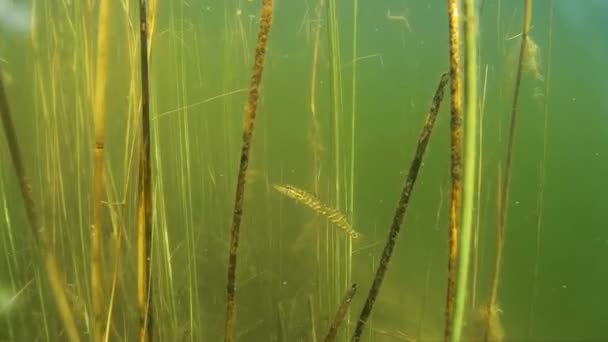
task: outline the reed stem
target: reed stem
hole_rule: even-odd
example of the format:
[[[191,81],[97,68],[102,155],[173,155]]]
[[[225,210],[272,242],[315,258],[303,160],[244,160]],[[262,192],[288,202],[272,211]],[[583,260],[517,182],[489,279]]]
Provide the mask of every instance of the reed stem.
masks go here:
[[[464,67],[466,75],[465,82],[465,105],[466,115],[464,120],[465,128],[464,164],[463,195],[459,252],[458,269],[454,308],[452,341],[457,342],[461,340],[468,285],[471,254],[471,247],[473,240],[474,205],[476,192],[477,174],[478,108],[478,82],[477,78],[478,36],[478,19],[475,7],[475,0],[468,0],[464,2],[464,29],[466,52]]]
[[[38,209],[34,200],[34,196],[30,180],[28,176],[24,165],[15,130],[2,78],[2,73],[0,69],[0,115],[7,140],[8,147],[19,184],[28,220],[34,236],[40,250],[46,269],[47,276],[53,293],[64,328],[70,341],[75,342],[79,342],[80,338],[78,334],[74,317],[65,292],[59,264],[50,243],[47,231],[42,222]]]
[[[346,293],[338,309],[330,327],[327,335],[324,341],[327,342],[331,342],[335,341],[337,335],[338,329],[343,321],[345,317],[348,312],[355,294],[357,290],[357,284],[353,283]]]
[[[415,183],[432,130],[435,123],[436,119],[444,93],[444,89],[449,79],[447,73],[443,73],[441,77],[433,98],[429,112],[427,114],[424,125],[418,139],[416,150],[408,172],[394,216],[380,262],[376,272],[374,280],[367,297],[364,307],[361,312],[354,331],[351,341],[354,342],[359,341],[363,332],[364,326],[371,313],[374,304],[378,295],[396,243]]]
[[[109,23],[110,1],[105,0],[100,2],[97,44],[97,53],[93,107],[95,134],[94,157],[95,168],[93,178],[93,205],[91,240],[91,280],[93,303],[94,341],[103,341],[105,333],[104,325],[103,294],[103,206],[102,202],[105,185],[104,183],[105,141],[106,87],[107,83]]]
[[[524,16],[519,57],[517,67],[512,106],[506,160],[504,171],[504,175],[500,185],[499,212],[497,231],[497,249],[493,276],[489,301],[487,308],[487,323],[484,335],[485,342],[492,333],[490,323],[496,320],[494,316],[497,314],[496,306],[498,289],[501,271],[505,237],[505,228],[508,208],[509,192],[512,174],[513,149],[517,119],[517,114],[519,103],[520,88],[523,66],[526,55],[526,51],[531,23],[531,17],[532,13],[531,0],[524,0]]]
[[[139,184],[138,188],[139,201],[137,213],[137,272],[138,302],[140,318],[140,325],[139,336],[141,342],[151,341],[153,328],[151,290],[151,282],[150,278],[151,270],[152,214],[151,176],[150,155],[150,106],[149,83],[148,17],[146,0],[139,0],[140,18],[140,34],[141,82],[142,126],[139,165]]]
[[[236,288],[235,283],[240,227],[242,218],[244,195],[246,180],[246,176],[249,160],[249,154],[259,98],[260,94],[259,90],[262,78],[269,35],[272,23],[273,9],[273,0],[263,0],[262,9],[260,20],[260,28],[257,40],[253,71],[247,103],[245,107],[243,134],[243,142],[241,150],[232,224],[227,277],[227,304],[225,328],[225,341],[230,342],[234,341],[234,331],[236,315],[236,303],[235,296]]]
[[[449,236],[448,276],[444,338],[446,342],[450,340],[452,333],[452,325],[455,301],[456,279],[456,274],[459,240],[459,230],[461,218],[462,192],[462,143],[463,129],[462,125],[463,117],[463,97],[461,67],[461,57],[460,18],[458,5],[459,1],[455,0],[448,0],[449,45],[451,90],[451,194]]]
[[[532,339],[535,320],[535,305],[539,290],[539,283],[540,263],[542,239],[543,210],[545,198],[544,189],[546,184],[548,136],[549,120],[549,101],[545,101],[544,107],[543,140],[542,156],[539,165],[539,176],[536,215],[536,248],[532,282],[532,296],[529,309],[528,320],[527,338]],[[550,98],[551,72],[551,55],[553,43],[553,33],[554,11],[555,1],[551,0],[550,4],[548,50],[548,56],[547,60],[545,93],[544,95],[546,99]]]

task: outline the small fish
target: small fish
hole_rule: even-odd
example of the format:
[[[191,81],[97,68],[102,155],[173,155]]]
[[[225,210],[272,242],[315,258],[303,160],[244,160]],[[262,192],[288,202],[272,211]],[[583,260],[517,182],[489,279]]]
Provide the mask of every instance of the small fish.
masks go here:
[[[339,228],[347,233],[351,238],[356,239],[360,238],[360,233],[354,230],[345,215],[340,212],[336,209],[330,207],[321,202],[317,197],[291,185],[287,185],[275,184],[274,187],[277,191],[309,207],[319,214],[325,217]]]

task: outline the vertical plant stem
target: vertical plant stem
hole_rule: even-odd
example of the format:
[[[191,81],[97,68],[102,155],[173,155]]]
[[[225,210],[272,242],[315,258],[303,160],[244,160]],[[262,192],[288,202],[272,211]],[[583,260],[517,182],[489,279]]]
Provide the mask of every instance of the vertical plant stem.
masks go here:
[[[311,342],[317,342],[316,323],[316,317],[314,307],[313,295],[309,295],[308,298],[308,304],[310,316],[311,326]]]
[[[322,28],[321,21],[325,0],[319,0],[318,6],[316,10],[316,21],[315,36],[313,48],[312,65],[310,91],[310,109],[311,113],[310,126],[310,138],[312,154],[312,164],[313,188],[315,194],[320,194],[320,177],[322,160],[321,137],[320,127],[316,108],[317,82],[317,74],[319,67],[319,61],[320,39]],[[323,307],[323,303],[325,296],[323,293],[324,283],[323,271],[321,267],[321,255],[322,243],[327,241],[322,236],[322,230],[316,230],[316,256],[315,260],[317,268],[317,282],[320,307]]]
[[[484,79],[481,102],[479,112],[479,128],[478,147],[477,174],[476,203],[478,209],[476,213],[473,243],[473,268],[471,302],[472,308],[477,308],[477,298],[478,274],[480,258],[479,245],[480,225],[482,212],[481,211],[482,204],[481,203],[482,176],[483,156],[483,119],[485,110],[485,106],[488,71],[488,63],[485,67]]]
[[[355,159],[356,145],[355,147],[356,119],[356,99],[357,77],[357,28],[358,6],[358,0],[354,0],[353,7],[354,5],[353,22],[353,52],[352,73],[351,110],[351,139],[350,146],[351,144],[350,178],[350,190],[349,213],[352,218],[354,207],[354,179]]]
[[[502,186],[502,195],[500,215],[500,224],[503,229],[505,224],[508,206],[508,190],[510,186],[511,178],[511,172],[513,156],[513,151],[515,132],[517,120],[517,113],[519,105],[521,80],[523,65],[526,54],[526,50],[531,22],[531,0],[524,0],[524,8],[525,6],[523,29],[522,29],[520,50],[518,63],[517,67],[512,106],[511,111],[511,117],[508,141],[504,180]]]
[[[140,32],[141,82],[142,124],[139,166],[139,184],[138,189],[139,201],[137,213],[137,280],[140,327],[139,333],[140,341],[145,342],[152,340],[153,323],[152,319],[151,276],[152,210],[151,177],[150,154],[150,107],[149,84],[149,64],[147,0],[140,0]]]
[[[236,313],[236,303],[235,296],[236,288],[235,283],[240,226],[242,218],[244,195],[246,180],[246,176],[249,160],[249,153],[256,114],[260,93],[259,89],[261,83],[269,35],[271,27],[273,12],[273,0],[263,0],[261,17],[260,18],[260,29],[257,40],[254,64],[249,93],[244,115],[243,142],[241,150],[232,224],[227,277],[227,304],[225,328],[225,341],[230,342],[234,341],[234,332]]]
[[[357,290],[357,284],[353,284],[348,290],[345,295],[337,311],[333,321],[328,331],[328,333],[324,341],[327,342],[331,342],[335,341],[337,335],[338,329],[343,321],[345,317],[348,312],[355,294]]]
[[[100,2],[98,27],[97,54],[93,105],[95,136],[94,155],[93,196],[92,200],[93,214],[91,237],[91,280],[93,303],[94,341],[103,341],[105,333],[104,329],[103,288],[103,212],[102,197],[104,192],[105,130],[106,98],[107,73],[108,65],[109,12],[110,1],[103,0]]]
[[[358,0],[354,0],[353,5],[353,51],[352,58],[353,60],[352,71],[351,111],[351,139],[350,143],[351,147],[350,156],[350,189],[349,193],[350,199],[348,208],[348,212],[351,218],[351,222],[354,223],[355,179],[356,151],[356,101],[357,79],[357,38],[358,16]],[[345,282],[351,282],[352,266],[352,239],[348,239],[347,242],[346,254],[347,260]],[[347,335],[350,335],[350,325],[346,325]],[[350,322],[350,310],[348,313],[347,321]]]
[[[42,259],[45,265],[46,272],[61,319],[69,340],[73,342],[79,342],[80,340],[72,311],[65,293],[60,267],[55,254],[51,247],[47,231],[42,222],[38,209],[36,205],[30,180],[26,172],[18,142],[2,78],[0,73],[0,114],[6,137],[9,151],[18,180],[28,220],[34,236],[40,250]]]
[[[360,341],[364,326],[369,317],[383,281],[384,276],[388,266],[409,202],[422,161],[440,106],[443,96],[445,86],[449,79],[447,73],[443,73],[441,77],[433,98],[429,112],[427,114],[424,125],[419,137],[414,157],[411,163],[391,225],[389,233],[377,271],[363,308],[358,319],[351,341],[353,342]]]
[[[315,182],[314,189],[317,194],[319,190],[318,186],[317,171],[320,163],[319,159],[320,147],[320,129],[318,120],[318,116],[316,108],[316,96],[318,64],[319,57],[320,43],[321,23],[320,25],[324,4],[324,0],[320,0],[316,12],[316,18],[317,24],[315,31],[315,36],[313,48],[313,56],[311,76],[310,94],[311,98],[310,100],[311,120],[311,144],[313,152],[314,170]]]
[[[543,132],[543,142],[542,157],[539,163],[539,174],[536,217],[536,249],[532,284],[532,296],[528,316],[528,321],[527,338],[532,340],[534,335],[535,311],[534,307],[536,303],[539,289],[538,278],[539,278],[542,234],[542,221],[543,217],[542,212],[544,205],[544,188],[546,184],[546,173],[548,138],[547,134],[549,123],[549,105],[551,77],[551,56],[553,41],[553,31],[554,11],[555,1],[551,0],[550,3],[549,28],[549,36],[547,65],[545,93],[544,117]]]
[[[519,58],[517,66],[516,77],[514,88],[513,101],[511,109],[511,116],[508,141],[506,160],[503,179],[500,185],[499,214],[497,230],[497,248],[494,271],[487,310],[487,321],[488,325],[486,326],[484,340],[487,340],[490,332],[489,322],[493,322],[493,318],[497,313],[496,306],[502,263],[502,256],[504,249],[505,229],[508,207],[510,183],[512,174],[511,174],[513,155],[513,150],[517,117],[517,112],[519,104],[519,96],[523,65],[526,54],[526,50],[530,28],[532,11],[531,0],[524,0],[524,15],[520,49]]]
[[[146,25],[147,35],[146,33],[147,41],[147,50],[148,60],[150,60],[150,54],[152,49],[152,45],[155,31],[156,23],[156,16],[157,12],[158,0],[151,0],[147,2],[145,7],[146,11],[147,19]]]
[[[464,120],[465,132],[463,187],[462,217],[458,258],[458,270],[456,290],[456,298],[454,310],[452,342],[457,342],[461,340],[469,278],[469,273],[471,254],[471,247],[473,240],[473,230],[475,193],[477,181],[477,167],[478,109],[478,87],[477,73],[478,67],[477,62],[478,52],[477,48],[478,38],[478,29],[477,25],[478,19],[475,7],[474,0],[465,0],[464,5],[465,22],[464,29],[466,49],[465,68],[465,105],[466,115]]]
[[[333,118],[330,122],[333,141],[333,159],[335,167],[333,171],[335,178],[333,186],[335,190],[335,208],[340,211],[343,211],[343,192],[346,172],[343,165],[343,160],[342,149],[343,145],[341,129],[343,121],[343,104],[342,71],[339,22],[337,12],[337,0],[329,0],[327,8],[328,14],[328,36],[330,59],[330,112]],[[341,266],[345,264],[341,260],[342,255],[341,240],[333,231],[329,231],[327,243],[331,255],[327,254],[329,281],[333,283],[326,286],[332,290],[327,290],[330,294],[328,303],[331,307],[326,310],[333,309],[334,303],[338,303],[342,294],[342,289],[341,280],[343,279]]]
[[[460,18],[460,11],[457,0],[448,0],[449,43],[450,47],[449,55],[450,59],[451,93],[451,198],[450,210],[449,239],[448,278],[444,338],[446,342],[450,340],[452,333],[452,324],[455,298],[457,257],[458,259],[459,233],[462,198],[462,142],[463,130],[462,126],[463,108],[463,98],[461,68],[461,57]]]

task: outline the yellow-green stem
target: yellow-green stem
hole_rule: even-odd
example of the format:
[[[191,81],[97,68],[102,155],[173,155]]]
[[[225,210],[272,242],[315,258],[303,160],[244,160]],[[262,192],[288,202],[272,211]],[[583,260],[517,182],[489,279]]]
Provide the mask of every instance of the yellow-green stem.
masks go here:
[[[468,287],[470,260],[474,214],[475,186],[477,182],[477,133],[477,88],[478,84],[477,77],[477,68],[478,20],[474,0],[465,0],[464,5],[465,18],[464,23],[465,47],[465,78],[464,83],[465,87],[464,146],[464,161],[462,207],[460,234],[460,244],[459,248],[456,293],[451,341],[456,342],[461,340],[467,291]]]

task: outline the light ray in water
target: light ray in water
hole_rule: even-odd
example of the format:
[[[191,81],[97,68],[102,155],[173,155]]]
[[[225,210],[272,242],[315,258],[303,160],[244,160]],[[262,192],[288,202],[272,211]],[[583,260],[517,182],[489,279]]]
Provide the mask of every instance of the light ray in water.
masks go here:
[[[325,217],[339,228],[347,233],[351,238],[356,239],[360,237],[360,233],[354,230],[351,224],[344,214],[343,214],[336,209],[330,207],[321,202],[317,197],[303,190],[297,188],[291,185],[283,184],[275,184],[274,187],[277,191],[290,198],[309,207],[318,214]]]

